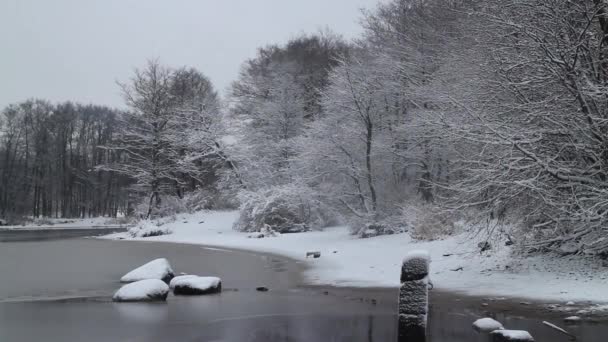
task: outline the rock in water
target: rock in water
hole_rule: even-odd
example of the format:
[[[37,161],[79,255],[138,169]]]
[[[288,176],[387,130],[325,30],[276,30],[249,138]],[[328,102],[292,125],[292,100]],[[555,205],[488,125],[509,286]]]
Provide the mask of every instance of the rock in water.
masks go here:
[[[482,318],[477,320],[473,323],[473,327],[477,332],[484,333],[490,333],[497,330],[502,330],[504,329],[503,325],[499,322],[491,318]]]
[[[187,276],[183,276],[176,280],[171,282],[172,286],[174,295],[203,295],[217,293],[221,292],[221,279],[216,277],[201,277],[197,276],[191,277]]]
[[[194,278],[199,277],[196,275],[189,275],[185,274],[183,275],[177,276],[171,279],[171,280],[169,284],[170,289],[173,290],[175,286],[176,283],[183,279]]]
[[[577,316],[571,316],[564,318],[564,320],[567,323],[574,323],[579,322],[583,319],[581,317]]]
[[[134,282],[123,286],[113,295],[113,301],[118,302],[138,302],[161,301],[165,301],[169,292],[169,288],[167,284],[161,280],[157,279],[147,279]]]
[[[533,338],[527,331],[519,330],[497,330],[490,333],[492,337],[492,342],[534,342]]]
[[[164,281],[165,283],[169,283],[172,278],[174,277],[174,273],[167,259],[163,258],[159,258],[149,262],[135,269],[123,276],[120,280],[122,283],[134,282],[147,279],[156,279]]]

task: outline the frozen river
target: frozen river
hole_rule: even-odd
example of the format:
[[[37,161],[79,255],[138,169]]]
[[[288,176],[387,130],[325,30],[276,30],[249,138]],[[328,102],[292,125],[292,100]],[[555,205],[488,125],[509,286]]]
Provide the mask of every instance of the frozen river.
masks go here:
[[[300,276],[303,265],[278,257],[235,251],[206,249],[199,246],[102,240],[75,238],[65,239],[55,235],[49,240],[42,235],[34,241],[18,241],[14,237],[8,242],[0,242],[0,341],[233,341],[237,342],[320,341],[396,341],[396,289],[365,290],[303,287]],[[218,295],[191,297],[168,297],[167,303],[147,304],[111,303],[111,296],[120,286],[118,280],[126,272],[156,257],[167,257],[176,272],[220,276],[223,280],[224,293]],[[477,341],[477,337],[471,328],[471,322],[483,313],[463,299],[448,295],[433,294],[431,310],[431,342]],[[568,341],[557,333],[542,326],[540,318],[507,310],[497,316],[507,327],[529,329],[539,341]],[[608,331],[606,325],[588,324],[572,328],[585,342],[605,341]],[[270,292],[256,292],[257,286],[268,286]]]

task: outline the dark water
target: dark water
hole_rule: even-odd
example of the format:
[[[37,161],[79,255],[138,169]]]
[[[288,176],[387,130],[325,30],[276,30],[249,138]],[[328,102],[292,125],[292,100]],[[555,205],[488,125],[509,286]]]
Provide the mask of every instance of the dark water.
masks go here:
[[[126,231],[126,228],[68,228],[64,229],[58,228],[42,230],[34,229],[8,229],[0,228],[0,242],[38,241],[79,237],[88,236],[97,236]]]
[[[0,341],[228,341],[243,342],[342,341],[396,341],[396,291],[383,289],[369,290],[300,287],[299,265],[279,258],[240,252],[204,249],[197,246],[84,239],[56,240],[0,243]],[[109,298],[119,286],[118,280],[124,273],[156,257],[168,257],[175,271],[222,277],[225,291],[220,295],[193,297],[169,297],[167,303],[149,304],[112,303]],[[509,328],[529,330],[540,341],[568,341],[540,323],[544,316],[524,315],[509,311],[485,312],[477,309],[464,299],[436,293],[431,296],[430,342],[482,341],[471,328],[471,323],[481,315],[493,315]],[[596,342],[607,340],[608,326],[584,324],[567,328],[580,337],[579,341]],[[265,293],[255,292],[256,286],[267,286],[272,290]]]

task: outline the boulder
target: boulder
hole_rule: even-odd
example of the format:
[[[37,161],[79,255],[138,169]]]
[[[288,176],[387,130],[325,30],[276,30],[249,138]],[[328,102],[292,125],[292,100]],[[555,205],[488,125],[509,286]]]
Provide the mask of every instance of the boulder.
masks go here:
[[[171,279],[170,283],[169,284],[170,289],[172,290],[175,288],[175,284],[179,282],[184,279],[200,277],[196,275],[191,275],[185,274],[183,275],[177,276]]]
[[[212,294],[221,292],[221,279],[216,277],[202,277],[196,276],[192,277],[186,276],[182,276],[180,280],[172,281],[173,289],[173,293],[176,295],[201,295]]]
[[[165,301],[169,292],[169,288],[167,284],[161,280],[157,279],[147,279],[130,283],[120,288],[113,296],[113,301],[118,302],[142,302],[161,301]]]
[[[503,325],[499,322],[491,318],[482,318],[477,320],[473,323],[473,327],[477,332],[482,333],[490,333],[497,330],[502,330],[504,329]]]
[[[147,279],[156,279],[164,281],[165,283],[169,283],[172,278],[174,277],[174,273],[167,259],[163,258],[159,258],[149,262],[131,271],[123,276],[120,280],[122,283],[134,282]]]
[[[492,338],[491,342],[534,342],[533,338],[527,331],[519,330],[497,330],[490,333]]]

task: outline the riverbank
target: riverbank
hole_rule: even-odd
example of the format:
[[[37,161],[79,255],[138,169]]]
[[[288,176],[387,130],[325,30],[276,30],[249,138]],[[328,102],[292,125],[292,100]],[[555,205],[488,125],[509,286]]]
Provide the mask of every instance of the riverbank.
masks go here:
[[[302,271],[312,271],[310,263],[265,253],[185,244],[98,239],[71,239],[0,243],[0,273],[8,275],[0,285],[0,340],[13,341],[27,340],[72,341],[142,340],[163,341],[176,339],[240,341],[257,342],[347,340],[355,342],[396,341],[396,288],[343,287],[303,285]],[[431,315],[429,330],[429,342],[462,342],[475,340],[476,335],[470,324],[479,317],[492,316],[509,328],[528,330],[540,341],[564,341],[568,340],[542,324],[544,319],[560,325],[563,315],[548,312],[532,303],[524,305],[510,299],[492,299],[456,294],[435,289],[430,294]],[[128,304],[111,302],[111,296],[121,285],[118,281],[123,274],[148,261],[160,257],[167,257],[176,272],[220,276],[225,287],[221,295],[187,297],[170,295],[166,303],[146,303]],[[566,329],[587,342],[603,342],[603,336],[608,336],[608,325],[591,323],[586,319]],[[269,292],[256,292],[258,286],[268,286]]]
[[[46,218],[38,219],[16,225],[0,225],[0,231],[13,230],[26,230],[30,231],[39,230],[51,230],[56,229],[60,230],[77,229],[100,229],[123,228],[128,228],[130,224],[125,224],[118,219],[109,217],[90,217],[92,218],[75,219],[53,218]]]
[[[175,222],[165,224],[162,228],[170,230],[172,234],[146,238],[133,238],[123,233],[112,235],[106,238],[113,238],[195,244],[223,248],[234,248],[281,255],[297,260],[308,266],[304,274],[307,284],[349,287],[385,287],[394,288],[399,285],[399,271],[401,258],[410,250],[423,249],[430,251],[432,259],[431,278],[436,289],[441,290],[491,298],[511,297],[542,302],[557,309],[575,313],[582,309],[581,314],[596,313],[608,310],[608,268],[603,267],[599,262],[577,257],[559,258],[548,256],[538,256],[519,258],[512,255],[512,247],[496,243],[489,252],[480,253],[477,246],[481,238],[464,233],[441,240],[426,242],[412,240],[408,234],[403,234],[362,239],[351,236],[347,227],[337,227],[315,232],[281,235],[277,237],[252,238],[250,234],[232,231],[232,224],[237,217],[238,212],[199,212],[194,214],[180,215]],[[321,251],[321,258],[306,258],[306,252]]]

